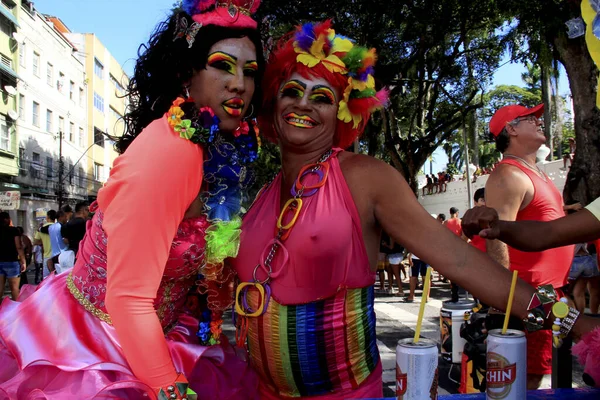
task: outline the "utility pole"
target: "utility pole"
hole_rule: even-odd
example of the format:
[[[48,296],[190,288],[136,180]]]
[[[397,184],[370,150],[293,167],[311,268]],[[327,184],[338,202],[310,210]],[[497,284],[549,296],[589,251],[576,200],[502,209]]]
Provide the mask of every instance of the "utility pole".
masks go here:
[[[469,145],[467,132],[466,127],[466,122],[467,116],[463,116],[462,126],[464,145],[465,143],[464,155],[466,167],[465,168],[466,177],[467,185],[467,192],[469,209],[473,207],[473,198],[471,194],[472,190],[472,185],[470,173],[469,168],[470,163],[469,156]]]
[[[64,184],[63,180],[64,170],[64,161],[62,152],[63,136],[63,132],[59,130],[59,157],[58,180],[57,194],[59,209],[62,208],[64,200]]]

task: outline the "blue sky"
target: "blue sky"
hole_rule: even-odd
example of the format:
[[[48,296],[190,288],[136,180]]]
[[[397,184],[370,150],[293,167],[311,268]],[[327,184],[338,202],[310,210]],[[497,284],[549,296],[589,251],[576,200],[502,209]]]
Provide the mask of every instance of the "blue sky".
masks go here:
[[[157,23],[165,19],[174,1],[170,0],[37,0],[34,5],[42,13],[57,16],[74,32],[95,33],[100,40],[121,64],[128,75],[132,73],[139,45],[146,42]],[[522,85],[521,74],[526,69],[520,64],[509,63],[498,69],[494,75],[493,85],[503,84]],[[434,153],[433,172],[444,169],[447,162],[444,152],[440,149]],[[559,93],[564,94],[570,93],[567,80],[563,69],[559,83]],[[429,164],[426,171],[429,173]]]
[[[59,17],[68,26],[71,31],[83,33],[95,33],[100,40],[121,64],[128,75],[132,73],[139,44],[146,42],[157,23],[166,18],[174,1],[168,0],[36,0],[35,6],[39,12]]]

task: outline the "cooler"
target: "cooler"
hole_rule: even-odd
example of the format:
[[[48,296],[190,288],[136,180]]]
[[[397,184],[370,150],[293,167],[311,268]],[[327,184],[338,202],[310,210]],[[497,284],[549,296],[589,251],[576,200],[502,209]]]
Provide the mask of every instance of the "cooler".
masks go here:
[[[442,303],[440,314],[441,351],[442,358],[447,361],[457,364],[461,364],[464,346],[466,341],[460,336],[460,329],[461,325],[465,320],[465,312],[469,312],[476,306],[476,302],[471,299],[461,299],[457,302],[446,301]]]

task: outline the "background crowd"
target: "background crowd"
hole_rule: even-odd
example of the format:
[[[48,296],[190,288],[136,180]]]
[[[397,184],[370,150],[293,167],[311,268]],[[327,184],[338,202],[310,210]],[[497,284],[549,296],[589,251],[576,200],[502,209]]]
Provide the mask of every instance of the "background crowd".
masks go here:
[[[84,237],[86,229],[86,222],[90,218],[89,203],[84,201],[76,204],[74,209],[69,205],[65,205],[59,210],[49,210],[46,215],[45,221],[40,223],[39,229],[35,232],[33,240],[25,235],[22,227],[14,227],[8,212],[0,212],[0,271],[0,285],[2,289],[1,296],[7,281],[13,301],[18,298],[20,288],[25,284],[38,284],[52,272],[56,271],[61,272],[73,266],[80,242]],[[30,283],[28,272],[34,277]]]

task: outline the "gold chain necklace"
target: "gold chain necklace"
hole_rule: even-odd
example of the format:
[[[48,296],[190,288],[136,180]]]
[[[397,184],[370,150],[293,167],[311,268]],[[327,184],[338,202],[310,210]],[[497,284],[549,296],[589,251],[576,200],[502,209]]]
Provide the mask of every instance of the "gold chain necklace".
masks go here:
[[[505,154],[504,157],[509,157],[518,160],[524,164],[530,169],[535,172],[537,171],[538,175],[542,178],[543,181],[547,183],[548,182],[546,174],[541,170],[537,164],[536,163],[535,168],[528,163],[527,161],[522,158],[515,155],[509,154]]]

